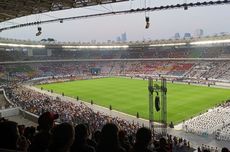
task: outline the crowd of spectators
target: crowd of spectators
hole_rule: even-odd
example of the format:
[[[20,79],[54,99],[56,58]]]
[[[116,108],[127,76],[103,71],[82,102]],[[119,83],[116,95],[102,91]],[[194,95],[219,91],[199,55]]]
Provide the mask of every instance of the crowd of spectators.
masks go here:
[[[129,134],[133,134],[133,132],[141,125],[131,123],[128,121],[121,119],[117,117],[116,118],[112,118],[108,116],[98,112],[96,113],[91,109],[81,102],[81,104],[74,103],[70,102],[61,102],[58,100],[54,99],[48,95],[42,94],[32,90],[24,88],[15,88],[11,89],[7,89],[7,96],[8,94],[10,100],[16,105],[14,106],[19,106],[23,109],[28,111],[37,115],[41,115],[44,111],[50,111],[54,113],[59,113],[59,120],[57,121],[64,122],[71,122],[75,124],[84,123],[86,123],[90,125],[92,130],[102,129],[101,128],[106,122],[110,121],[116,123],[118,123],[123,129],[123,127],[128,129],[126,130]]]
[[[149,76],[158,76],[175,77],[187,79],[202,80],[218,81],[223,82],[229,82],[230,76],[230,61],[96,61],[60,62],[56,62],[40,63],[32,63],[10,64],[0,64],[0,73],[1,79],[5,80],[9,79],[28,80],[34,78],[58,76],[68,76],[72,75],[75,76],[106,75],[129,75],[136,76],[140,75]]]
[[[43,152],[40,148],[48,147],[49,151],[58,151],[61,147],[64,141],[60,138],[64,135],[65,142],[69,141],[67,145],[75,144],[72,147],[73,151],[77,151],[80,149],[88,149],[89,151],[104,152],[110,151],[139,152],[149,152],[153,151],[160,152],[168,152],[172,151],[179,152],[186,152],[191,150],[190,143],[182,138],[173,137],[169,135],[164,138],[152,138],[152,134],[150,130],[137,123],[132,122],[116,117],[114,118],[98,112],[96,113],[91,109],[82,103],[62,102],[55,100],[51,97],[22,87],[16,87],[12,88],[6,88],[6,93],[8,97],[16,106],[20,106],[25,110],[40,116],[38,120],[38,134],[35,133],[35,129],[30,127],[31,134],[25,136],[30,145],[26,148],[31,151],[39,149],[39,152]],[[55,135],[55,143],[54,141],[49,144],[46,143],[53,140],[53,134],[49,135],[47,130],[51,125],[50,120],[55,120],[61,125],[59,129],[62,130],[67,129],[70,134]],[[75,128],[75,141],[68,140],[67,137],[72,138],[73,131],[70,129],[69,124],[77,125]],[[24,133],[28,133],[28,131],[24,131]],[[119,139],[119,143],[115,141]],[[4,149],[8,147],[0,147]]]
[[[230,141],[230,124],[229,124],[227,125],[226,125],[220,129],[216,131],[216,139],[221,140],[223,140]]]
[[[217,139],[222,140],[229,140],[230,138],[230,132],[229,128],[230,122],[230,111],[229,113],[230,107],[230,102],[228,99],[226,102],[215,108],[210,110],[207,112],[198,116],[188,120],[183,123],[183,129],[188,132],[192,132],[201,135],[214,135]]]
[[[45,112],[39,117],[38,121],[38,125],[37,129],[34,127],[27,127],[23,125],[19,125],[15,122],[6,120],[7,119],[2,118],[0,122],[0,151],[3,152],[175,152],[188,152],[192,150],[189,146],[187,141],[170,137],[164,138],[162,137],[158,140],[154,140],[152,134],[151,130],[145,127],[140,127],[135,133],[133,137],[129,136],[125,130],[120,128],[117,124],[108,122],[103,125],[101,130],[98,130],[93,133],[89,130],[88,124],[77,124],[76,126],[70,123],[65,122],[58,124],[53,123],[58,117],[58,115],[50,112]]]
[[[230,79],[230,75],[229,71],[230,67],[229,61],[201,61],[194,64],[194,65],[185,75],[186,77],[195,78],[199,78],[203,79],[207,78],[209,79],[224,80],[228,80]]]
[[[209,47],[193,48],[186,48],[164,47],[160,47],[154,48],[144,47],[140,45],[140,47],[134,48],[131,47],[127,49],[121,49],[113,50],[109,49],[105,50],[96,49],[90,50],[85,49],[84,51],[80,50],[74,50],[76,51],[69,50],[57,49],[53,49],[49,48],[49,50],[43,48],[39,49],[34,49],[30,50],[24,49],[14,49],[14,48],[1,51],[0,61],[17,61],[50,60],[73,59],[124,59],[157,58],[227,58],[230,54],[229,47],[222,48],[212,47],[214,48]],[[31,55],[31,50],[32,52],[33,55]]]
[[[218,148],[216,147],[214,147],[202,144],[200,147],[198,147],[197,151],[200,152],[218,152]],[[225,148],[222,148],[221,152],[224,152]]]

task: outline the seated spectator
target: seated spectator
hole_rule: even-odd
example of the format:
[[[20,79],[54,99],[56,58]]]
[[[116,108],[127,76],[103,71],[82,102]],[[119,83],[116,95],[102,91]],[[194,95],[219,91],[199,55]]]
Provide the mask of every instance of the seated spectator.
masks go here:
[[[58,125],[53,128],[52,133],[51,143],[49,148],[49,152],[69,152],[72,144],[73,144],[74,139],[75,135],[75,133],[74,129],[72,125],[68,123],[63,123],[59,125]]]
[[[101,137],[98,145],[96,151],[99,152],[126,152],[126,150],[121,147],[118,140],[118,128],[115,124],[111,123],[107,123],[107,124],[103,126],[101,133]]]
[[[151,137],[151,130],[147,128],[143,127],[139,129],[138,130],[136,134],[136,141],[135,143],[132,151],[135,152],[151,152],[150,148],[149,150],[148,147],[149,143],[150,145]]]
[[[159,147],[156,148],[156,151],[159,152],[168,152],[169,150],[169,148],[167,144],[166,139],[162,137],[161,139],[160,137],[159,143]]]
[[[13,151],[17,151],[17,150],[25,152],[27,151],[28,145],[27,141],[25,137],[19,135],[18,127],[16,122],[10,121],[3,121],[5,122],[0,122],[0,151],[6,152],[11,150]]]
[[[17,141],[19,137],[19,133],[17,128],[17,124],[16,122],[8,121],[4,121],[6,122],[1,122],[0,125],[0,148],[4,149],[15,150],[17,149]]]
[[[94,147],[91,146],[87,144],[88,132],[87,128],[84,124],[80,124],[76,126],[75,129],[75,139],[73,144],[71,148],[71,152],[78,152],[76,151],[83,152],[95,152],[95,151]]]

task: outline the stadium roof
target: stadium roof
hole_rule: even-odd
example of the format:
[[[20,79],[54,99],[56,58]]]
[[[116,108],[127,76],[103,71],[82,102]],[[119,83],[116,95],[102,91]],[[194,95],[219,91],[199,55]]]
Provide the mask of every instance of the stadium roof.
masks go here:
[[[2,22],[20,17],[29,15],[34,14],[42,13],[46,12],[62,10],[66,9],[84,7],[96,5],[112,3],[127,1],[129,0],[1,0],[0,3],[0,22]]]

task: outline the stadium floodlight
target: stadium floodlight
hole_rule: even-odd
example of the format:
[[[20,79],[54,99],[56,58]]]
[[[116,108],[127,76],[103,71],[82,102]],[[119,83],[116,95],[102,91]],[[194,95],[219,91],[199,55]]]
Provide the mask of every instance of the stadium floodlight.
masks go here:
[[[45,45],[31,45],[23,44],[19,44],[5,43],[0,43],[0,46],[4,46],[13,47],[19,47],[32,48],[45,48]]]
[[[98,46],[100,45],[96,46],[62,46],[62,48],[77,49],[120,49],[118,48],[123,49],[130,47],[127,45],[120,45],[106,46],[102,45],[104,46]]]
[[[230,43],[230,39],[227,39],[223,40],[213,40],[201,41],[191,42],[190,45],[201,45],[214,44],[228,43]]]
[[[187,44],[185,43],[167,43],[165,44],[153,44],[148,46],[153,47],[158,47],[171,46],[183,46]]]

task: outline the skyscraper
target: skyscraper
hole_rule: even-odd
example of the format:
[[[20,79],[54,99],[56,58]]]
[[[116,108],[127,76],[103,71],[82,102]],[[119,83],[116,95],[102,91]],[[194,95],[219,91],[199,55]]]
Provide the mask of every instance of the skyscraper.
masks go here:
[[[175,33],[174,38],[176,39],[180,39],[180,34],[179,33]]]
[[[127,40],[126,32],[125,32],[121,34],[121,40],[122,42],[126,42]]]

